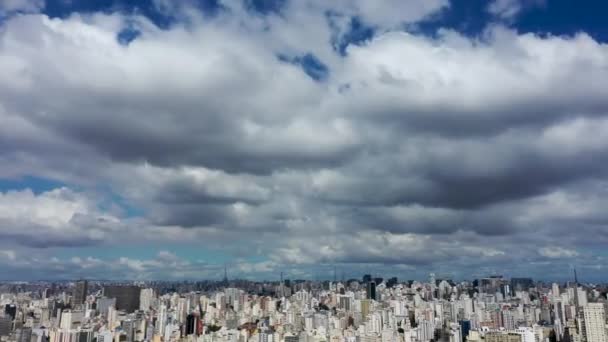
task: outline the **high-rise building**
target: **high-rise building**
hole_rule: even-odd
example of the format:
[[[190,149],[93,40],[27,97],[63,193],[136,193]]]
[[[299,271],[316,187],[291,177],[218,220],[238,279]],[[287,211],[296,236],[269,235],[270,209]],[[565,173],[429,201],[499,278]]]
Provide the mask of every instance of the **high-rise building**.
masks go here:
[[[108,298],[116,298],[116,310],[126,311],[127,313],[131,313],[139,309],[140,305],[140,294],[141,288],[137,286],[110,285],[108,286],[104,286],[103,291],[104,296]]]
[[[76,341],[81,342],[92,342],[94,334],[92,330],[87,330],[82,330],[77,332],[77,337]]]
[[[534,286],[534,281],[530,278],[512,278],[511,281],[511,289],[514,293],[518,291],[526,291],[530,288]]]
[[[344,295],[340,295],[338,304],[339,304],[339,308],[344,310],[348,312],[351,311],[351,297]]]
[[[585,329],[584,329],[586,337],[586,342],[604,342],[608,341],[608,337],[606,331],[606,325],[605,321],[606,317],[603,303],[589,303],[583,308],[583,312]]]
[[[557,283],[553,283],[552,286],[552,294],[554,298],[559,298],[560,296],[560,289],[558,284]]]
[[[507,283],[505,283],[500,285],[500,292],[503,296],[503,298],[509,298],[511,295],[511,286]]]
[[[394,277],[391,278],[387,280],[386,285],[388,288],[391,288],[395,286],[398,282],[398,278]]]
[[[84,318],[84,311],[78,311],[66,310],[61,313],[60,322],[60,328],[65,330],[69,330],[79,326]]]
[[[462,335],[462,326],[459,324],[455,323],[451,323],[449,327],[449,338],[450,342],[462,342],[464,341]]]
[[[121,325],[126,335],[126,342],[134,342],[135,340],[135,322],[132,320],[124,320]]]
[[[157,333],[161,336],[164,336],[165,332],[165,328],[167,323],[167,307],[163,304],[161,305],[160,305],[156,322],[156,329]]]
[[[108,324],[108,326],[110,329],[114,329],[117,325],[117,312],[114,306],[110,306],[108,310],[107,318]]]
[[[77,282],[76,282],[74,294],[73,299],[73,304],[76,305],[81,305],[85,303],[86,301],[87,294],[88,288],[88,284],[87,280],[81,280]]]
[[[367,299],[360,301],[362,317],[365,319],[368,315],[370,311],[371,307],[371,304],[369,300]]]
[[[376,300],[376,283],[372,281],[367,283],[367,299],[371,299]]]
[[[21,328],[16,331],[15,336],[15,341],[18,342],[31,342],[32,338],[32,329],[30,328]]]
[[[4,310],[5,316],[9,316],[13,321],[15,319],[17,311],[17,309],[16,305],[12,304],[6,304]]]
[[[583,307],[587,305],[588,301],[587,297],[587,293],[585,289],[582,287],[578,287],[577,290],[577,296],[578,305],[579,307]]]
[[[186,323],[186,329],[185,333],[186,336],[190,335],[194,335],[196,333],[198,322],[198,317],[192,313],[187,316]]]
[[[468,336],[471,329],[471,322],[468,320],[464,320],[459,322],[460,326],[461,337],[461,341],[466,341]]]
[[[5,317],[0,317],[0,336],[8,336],[10,333],[12,329],[12,320],[10,317],[4,316]]]
[[[116,299],[115,298],[111,298],[101,297],[96,300],[96,307],[99,314],[102,315],[107,318],[108,316],[108,310],[111,306],[115,307],[116,303]]]
[[[155,298],[154,291],[151,287],[146,289],[142,289],[140,293],[140,310],[149,310],[152,305],[154,298]]]

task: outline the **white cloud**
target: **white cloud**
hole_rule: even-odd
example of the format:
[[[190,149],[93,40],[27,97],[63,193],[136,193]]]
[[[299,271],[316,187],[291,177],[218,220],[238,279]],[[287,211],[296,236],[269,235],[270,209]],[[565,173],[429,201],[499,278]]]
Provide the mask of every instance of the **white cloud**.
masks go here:
[[[118,210],[102,209],[96,196],[63,188],[37,194],[26,190],[0,193],[0,234],[9,239],[39,247],[101,243],[134,236],[145,245],[149,240],[210,245],[227,244],[235,254],[268,255],[271,261],[238,265],[242,272],[268,272],[281,263],[307,264],[323,262],[384,263],[426,265],[505,262],[507,251],[515,247],[522,251],[518,258],[577,256],[573,250],[546,247],[538,251],[539,241],[554,242],[552,233],[583,217],[593,217],[584,229],[595,229],[608,221],[602,213],[602,193],[572,184],[605,177],[605,143],[608,130],[604,117],[608,111],[608,48],[583,33],[568,38],[523,34],[498,26],[489,28],[480,39],[442,29],[436,38],[390,30],[401,22],[414,22],[447,5],[442,1],[376,2],[342,1],[337,5],[309,0],[308,7],[292,0],[281,16],[252,16],[238,9],[203,20],[193,14],[189,25],[160,30],[143,18],[110,14],[51,19],[40,15],[15,16],[2,24],[0,43],[0,109],[1,177],[33,174],[55,178],[90,189],[101,183],[142,211],[142,217],[124,218]],[[368,24],[382,26],[373,40],[348,47],[344,57],[331,46],[332,31],[322,13],[330,5],[349,15],[360,14]],[[144,273],[175,264],[180,274],[195,275],[191,264],[164,250],[154,259],[121,258],[112,262],[113,268]],[[280,61],[276,54],[300,55],[311,51],[330,68],[327,81],[315,82],[296,65]],[[126,47],[117,42],[116,35],[128,20],[143,33]],[[102,266],[97,259],[78,258],[70,261],[90,270]],[[518,12],[504,3],[497,14],[511,16]],[[590,244],[587,238],[566,234],[576,244]],[[488,247],[486,237],[498,247]]]
[[[509,19],[514,17],[521,11],[522,7],[521,0],[495,0],[489,3],[491,4],[487,7],[489,12],[504,19]]]
[[[539,250],[539,254],[542,256],[549,258],[570,258],[579,256],[579,253],[577,251],[557,246],[552,246],[554,247],[544,247]]]
[[[546,5],[546,0],[492,0],[488,6],[488,12],[496,16],[506,20],[512,20],[519,15],[522,11],[528,7],[538,7]]]
[[[163,260],[174,261],[178,259],[178,257],[173,253],[169,251],[163,250],[158,253],[158,259]]]
[[[0,256],[2,256],[10,261],[15,261],[17,256],[16,252],[12,250],[0,250]]]
[[[498,26],[487,31],[487,42],[477,42],[453,32],[445,31],[440,39],[436,40],[405,33],[391,33],[383,35],[365,46],[353,46],[348,49],[349,55],[336,77],[350,86],[347,96],[351,113],[359,113],[377,118],[383,113],[395,115],[389,119],[399,120],[419,126],[414,128],[443,128],[441,120],[459,119],[474,124],[473,120],[488,126],[505,124],[509,121],[517,122],[519,114],[517,109],[533,108],[542,103],[556,109],[553,115],[557,116],[564,111],[591,111],[593,105],[604,102],[597,88],[585,86],[585,79],[596,85],[606,86],[605,75],[597,75],[607,63],[606,48],[585,34],[569,38],[554,37],[541,38],[532,34],[517,35],[512,31]],[[530,118],[522,123],[532,124],[539,118]],[[551,115],[543,110],[543,115]]]
[[[320,3],[328,9],[332,9],[353,16],[359,15],[365,23],[383,28],[389,28],[393,29],[399,25],[405,23],[413,23],[425,18],[441,9],[445,8],[449,6],[449,1],[445,0],[385,0],[372,2],[364,0],[346,0],[331,2],[315,0],[314,3]]]
[[[75,245],[96,243],[106,239],[108,233],[118,228],[119,219],[109,214],[98,210],[96,202],[82,194],[64,187],[37,194],[33,193],[30,189],[0,193],[0,235],[5,239],[14,240],[21,244],[42,247],[47,247],[59,245]]]
[[[3,11],[8,13],[13,12],[38,12],[43,8],[45,3],[44,0],[0,0],[0,17],[4,16],[3,15]]]
[[[29,221],[35,224],[44,225],[59,229],[70,222],[75,215],[83,215],[89,212],[90,204],[87,199],[82,197],[66,188],[59,188],[38,195],[34,194],[31,190],[27,189],[22,191],[11,191],[0,194],[0,218],[4,220],[18,221],[25,218]]]

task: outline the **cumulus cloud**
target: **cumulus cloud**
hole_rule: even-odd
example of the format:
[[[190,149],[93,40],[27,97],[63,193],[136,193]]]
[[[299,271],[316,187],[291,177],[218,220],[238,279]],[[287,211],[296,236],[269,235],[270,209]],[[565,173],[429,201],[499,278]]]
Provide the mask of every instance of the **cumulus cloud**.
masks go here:
[[[11,250],[1,250],[0,252],[0,256],[1,256],[9,261],[13,261],[16,259],[16,255],[15,251]]]
[[[44,0],[2,0],[0,3],[0,19],[5,15],[2,14],[8,14],[16,12],[23,12],[27,13],[36,12],[40,11],[44,6],[45,3]]]
[[[0,236],[28,247],[98,245],[133,235],[143,245],[152,241],[221,245],[238,257],[265,258],[258,263],[244,262],[236,268],[244,272],[271,272],[281,268],[322,263],[367,264],[436,267],[447,264],[459,269],[500,266],[517,268],[517,262],[539,263],[586,256],[575,251],[607,241],[605,206],[608,121],[608,48],[585,33],[560,37],[525,34],[500,26],[491,26],[478,38],[443,29],[432,37],[399,30],[448,6],[445,1],[385,1],[372,8],[366,1],[340,1],[333,5],[312,1],[288,3],[263,14],[254,13],[240,2],[223,1],[224,10],[206,18],[186,3],[175,8],[160,0],[157,7],[187,17],[184,23],[161,29],[145,17],[115,13],[82,15],[51,19],[43,15],[14,16],[1,24],[0,41],[0,131],[0,178],[34,175],[63,181],[68,186],[37,194],[27,190],[3,192],[0,196]],[[194,276],[193,263],[166,251],[151,259],[119,258],[112,262],[117,273],[127,270],[147,275],[170,264],[183,275]],[[344,52],[335,47],[336,36],[345,35],[353,15],[376,30],[369,40],[345,44]],[[302,55],[327,67],[327,76],[319,80],[308,76]],[[496,1],[496,14],[511,17],[520,10],[519,2]],[[89,270],[101,267],[105,260],[80,258],[69,261]],[[126,26],[138,30],[139,36],[127,44],[116,38]],[[108,191],[103,201],[92,191],[100,186]],[[117,209],[105,208],[104,201],[116,202]]]
[[[548,258],[570,258],[578,256],[580,254],[574,250],[558,247],[545,247],[540,249],[539,254]]]
[[[546,0],[492,0],[488,6],[488,12],[496,16],[506,20],[512,20],[525,9],[528,7],[538,7],[546,5]]]
[[[34,194],[30,189],[0,193],[0,235],[5,239],[14,241],[22,245],[39,247],[68,246],[73,245],[77,246],[95,244],[106,239],[106,235],[117,229],[118,219],[110,214],[97,210],[95,202],[88,198],[67,188],[58,188],[53,190],[39,194]]]
[[[520,0],[496,0],[492,1],[488,7],[488,11],[493,14],[501,17],[507,19],[511,18],[517,15],[520,11],[522,6]]]

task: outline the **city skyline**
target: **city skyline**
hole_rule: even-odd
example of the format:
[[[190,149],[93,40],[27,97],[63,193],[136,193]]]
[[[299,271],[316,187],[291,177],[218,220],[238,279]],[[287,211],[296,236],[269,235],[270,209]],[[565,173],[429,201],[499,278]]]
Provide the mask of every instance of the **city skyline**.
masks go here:
[[[477,280],[495,277],[507,279],[529,279],[536,282],[545,284],[549,283],[570,284],[574,283],[599,286],[608,285],[608,281],[593,281],[584,279],[579,279],[572,275],[573,270],[550,277],[536,277],[530,274],[518,274],[514,275],[493,273],[457,277],[447,274],[423,273],[420,269],[418,273],[400,274],[387,272],[365,273],[343,273],[338,276],[334,276],[333,269],[328,269],[324,272],[312,273],[308,276],[302,276],[304,273],[291,274],[282,272],[263,278],[255,276],[249,278],[239,275],[225,277],[223,267],[221,272],[213,277],[203,278],[181,278],[177,279],[155,278],[126,278],[83,277],[75,278],[66,277],[60,278],[56,277],[33,279],[0,279],[0,284],[25,284],[80,283],[136,284],[144,284],[157,282],[178,283],[182,282],[191,283],[201,282],[220,285],[228,283],[242,282],[281,283],[283,279],[306,282],[321,283],[341,283],[361,279],[369,276],[373,279],[381,279],[385,281],[395,278],[401,282],[421,282],[428,281],[429,276],[434,276],[439,282],[444,280],[457,283],[466,282],[473,282]]]
[[[230,279],[276,279],[281,273],[293,279],[332,278],[334,267],[351,278],[365,274],[394,275],[402,279],[424,279],[430,272],[466,280],[492,274],[567,282],[574,267],[583,282],[608,282],[608,64],[607,4],[600,1],[540,0],[100,0],[0,0],[0,280],[73,279],[179,280],[222,279],[227,264]]]
[[[565,284],[536,282],[529,278],[507,278],[494,276],[458,283],[439,279],[434,273],[425,281],[400,281],[396,278],[382,279],[369,275],[346,281],[313,282],[283,279],[279,282],[254,282],[240,281],[194,282],[87,283],[81,280],[65,283],[44,283],[0,284],[0,339],[9,342],[102,342],[110,341],[140,342],[249,342],[366,342],[569,342],[573,341],[606,342],[608,335],[606,320],[608,285],[580,285],[576,270],[573,281]]]

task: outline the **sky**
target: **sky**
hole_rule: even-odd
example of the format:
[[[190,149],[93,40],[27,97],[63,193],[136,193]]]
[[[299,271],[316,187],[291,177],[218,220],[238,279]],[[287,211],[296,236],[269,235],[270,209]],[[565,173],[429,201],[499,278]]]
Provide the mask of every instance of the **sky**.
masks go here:
[[[231,278],[278,280],[281,271],[289,278],[326,279],[369,275],[427,280],[429,273],[460,280],[496,274],[564,281],[576,266],[581,281],[606,281],[608,259],[608,28],[602,15],[608,10],[606,1],[534,0],[100,0],[0,0],[0,280],[71,279],[79,278],[153,280],[222,279],[225,264]]]

